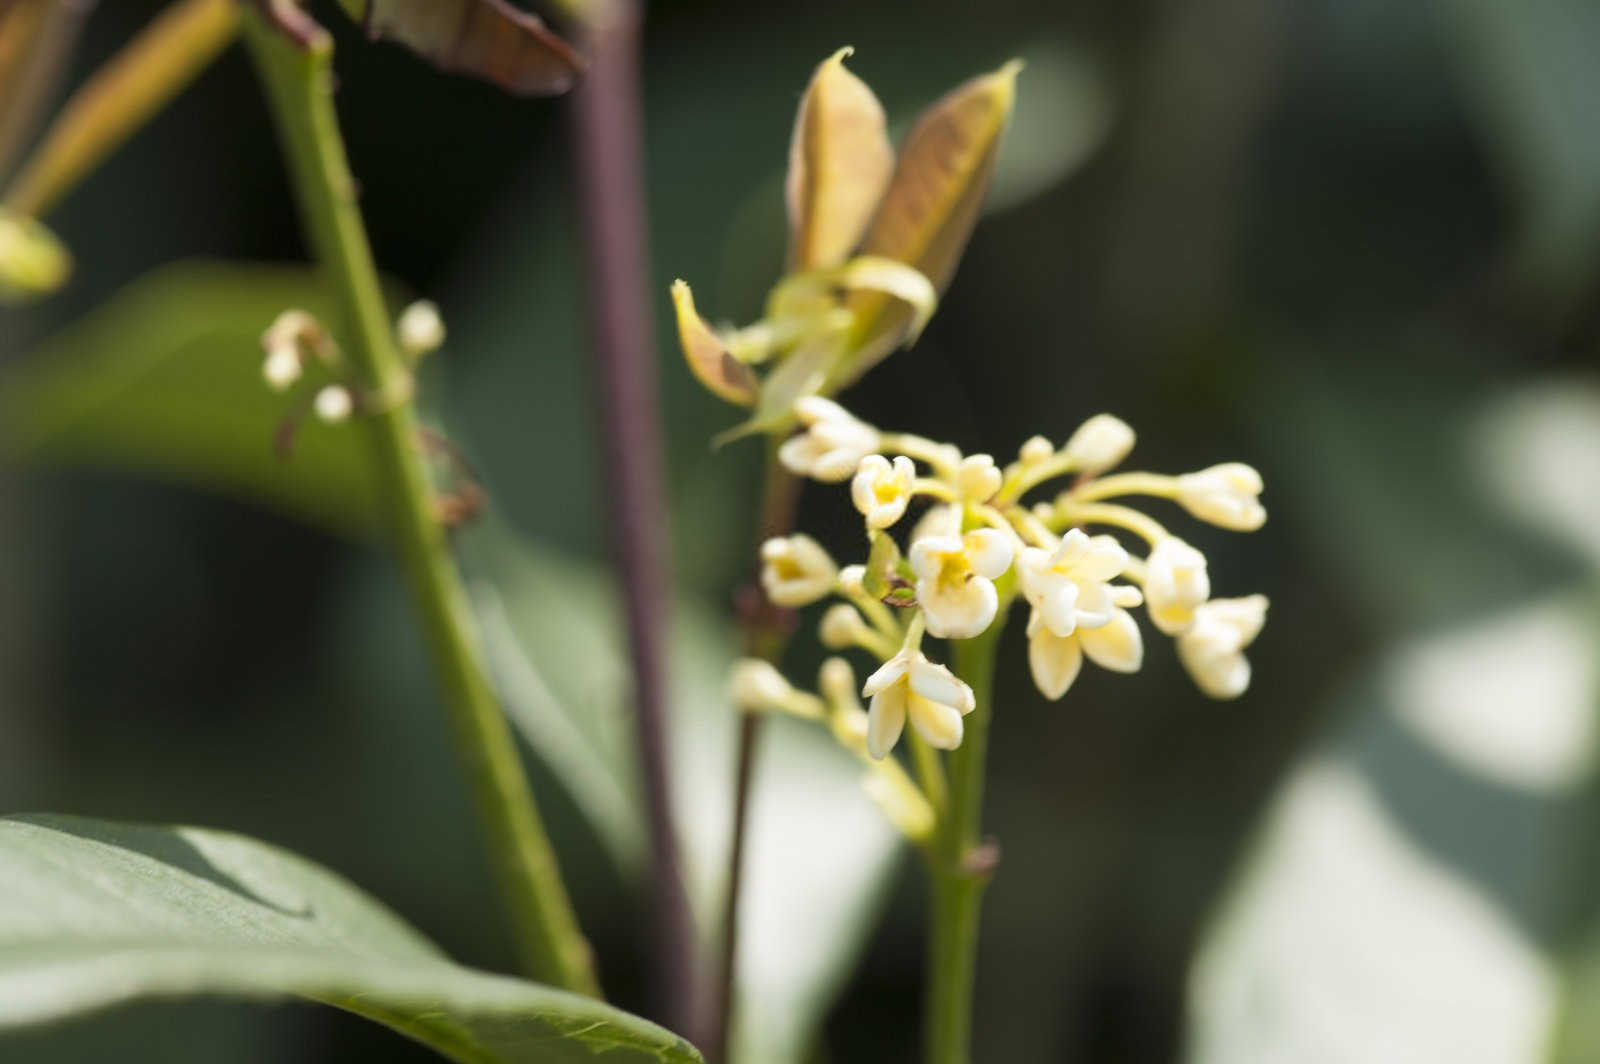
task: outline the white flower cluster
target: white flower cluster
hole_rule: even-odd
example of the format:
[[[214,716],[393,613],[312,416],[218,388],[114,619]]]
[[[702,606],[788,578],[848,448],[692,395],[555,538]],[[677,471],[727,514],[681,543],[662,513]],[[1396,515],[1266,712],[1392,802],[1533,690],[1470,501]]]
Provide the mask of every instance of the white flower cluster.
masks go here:
[[[811,396],[796,405],[802,430],[782,445],[778,457],[792,472],[827,482],[850,480],[851,498],[864,520],[871,551],[867,563],[840,568],[819,544],[802,534],[772,539],[762,546],[762,584],[774,604],[795,608],[839,596],[821,618],[820,638],[830,649],[862,649],[881,662],[859,691],[871,701],[863,722],[837,723],[860,712],[846,662],[830,658],[820,696],[796,691],[770,666],[740,663],[740,705],[834,721],[834,732],[881,764],[909,724],[927,748],[949,750],[961,744],[964,716],[975,708],[972,688],[921,650],[923,634],[954,641],[979,636],[1016,599],[1028,604],[1029,667],[1038,690],[1054,701],[1072,687],[1085,657],[1107,670],[1130,674],[1141,668],[1145,644],[1133,611],[1142,606],[1155,628],[1175,639],[1178,658],[1203,693],[1218,699],[1235,698],[1250,684],[1250,665],[1244,653],[1263,627],[1268,602],[1263,595],[1214,600],[1205,555],[1144,513],[1115,500],[1141,496],[1170,499],[1201,520],[1230,530],[1251,531],[1265,523],[1260,475],[1250,466],[1232,462],[1175,477],[1139,472],[1110,473],[1132,450],[1135,434],[1122,420],[1103,414],[1087,420],[1059,449],[1041,436],[1022,444],[1017,460],[1001,468],[989,454],[965,455],[951,445],[874,428],[830,400]],[[919,499],[930,503],[914,525],[903,553],[891,535]],[[1049,501],[1025,502],[1033,490],[1064,476],[1071,481]]]

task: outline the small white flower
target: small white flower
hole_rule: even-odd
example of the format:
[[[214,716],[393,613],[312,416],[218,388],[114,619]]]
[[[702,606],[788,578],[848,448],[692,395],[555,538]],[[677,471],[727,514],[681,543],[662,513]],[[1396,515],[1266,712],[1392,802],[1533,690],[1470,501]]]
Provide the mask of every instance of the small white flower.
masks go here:
[[[824,613],[819,625],[819,636],[825,647],[837,650],[846,649],[855,645],[861,635],[868,631],[866,623],[855,607],[844,603],[838,603],[828,608]]]
[[[764,711],[782,708],[795,694],[794,688],[770,662],[756,658],[741,658],[734,664],[729,681],[730,700],[740,709],[748,711]]]
[[[437,306],[430,301],[423,300],[414,302],[405,308],[397,322],[396,333],[399,344],[408,355],[415,357],[426,354],[442,346],[445,339],[445,327]]]
[[[779,451],[779,458],[783,465],[794,473],[829,482],[843,482],[854,474],[864,458],[878,449],[880,436],[877,430],[857,419],[837,403],[818,396],[807,396],[795,403],[795,412],[806,430],[784,442]]]
[[[1129,559],[1126,551],[1111,535],[1090,536],[1078,529],[1071,529],[1053,552],[1037,547],[1024,548],[1018,563],[1019,576],[1024,594],[1042,625],[1059,638],[1069,637],[1082,628],[1100,628],[1111,623],[1118,608],[1137,605],[1141,597],[1137,588],[1109,583],[1126,569]]]
[[[1007,537],[995,529],[979,528],[960,536],[940,536],[915,541],[909,550],[908,561],[917,578],[916,595],[926,621],[927,632],[937,637],[959,639],[973,637],[987,628],[997,612],[998,594],[992,582],[1010,567],[1015,549]]]
[[[339,423],[348,418],[353,411],[354,401],[349,390],[339,385],[328,385],[320,390],[315,397],[314,402],[315,412],[320,419],[328,423]]]
[[[1079,472],[1094,475],[1111,468],[1121,462],[1131,450],[1135,441],[1135,432],[1124,422],[1110,414],[1098,414],[1084,422],[1070,438],[1064,449]]]
[[[1169,536],[1158,543],[1148,559],[1144,593],[1152,622],[1165,634],[1175,635],[1187,629],[1193,621],[1196,609],[1210,597],[1210,584],[1206,559],[1197,549],[1178,538]]]
[[[775,537],[763,542],[761,549],[762,567],[761,582],[769,600],[779,606],[797,608],[816,602],[832,592],[838,576],[835,564],[824,548],[808,536],[796,534],[786,537]]]
[[[852,502],[865,517],[868,528],[883,529],[890,527],[903,516],[912,497],[912,488],[915,477],[915,465],[907,456],[896,456],[892,463],[881,454],[871,454],[862,459],[851,483]]]
[[[1125,609],[1114,607],[1110,622],[1097,628],[1079,627],[1071,636],[1057,636],[1044,621],[1038,609],[1031,614],[1028,626],[1030,670],[1037,686],[1047,699],[1058,700],[1063,696],[1079,674],[1084,656],[1107,669],[1123,673],[1136,672],[1142,666],[1143,650],[1142,636],[1135,621]]]
[[[1051,457],[1055,452],[1055,447],[1049,440],[1042,436],[1036,435],[1025,441],[1018,451],[1018,460],[1025,466],[1035,465]]]
[[[1178,502],[1195,517],[1226,529],[1238,531],[1254,531],[1263,525],[1267,515],[1258,498],[1263,488],[1262,478],[1254,468],[1246,464],[1234,462],[1216,465],[1200,471],[1176,477]]]
[[[932,663],[919,651],[903,649],[867,678],[861,693],[869,698],[867,748],[873,758],[882,759],[899,739],[907,719],[932,747],[949,750],[958,747],[963,735],[962,717],[976,706],[972,689],[952,674],[946,667]]]
[[[270,388],[276,392],[284,392],[300,379],[303,369],[300,353],[297,344],[292,341],[285,344],[279,344],[269,349],[262,365],[263,377]]]
[[[976,454],[963,458],[955,473],[954,485],[959,496],[965,500],[978,503],[986,502],[998,492],[1004,477],[989,454]]]
[[[1258,594],[1243,598],[1210,600],[1196,608],[1192,625],[1177,637],[1176,646],[1180,660],[1202,692],[1215,699],[1235,699],[1247,689],[1251,676],[1251,666],[1243,651],[1256,639],[1264,624],[1268,601],[1265,596]]]

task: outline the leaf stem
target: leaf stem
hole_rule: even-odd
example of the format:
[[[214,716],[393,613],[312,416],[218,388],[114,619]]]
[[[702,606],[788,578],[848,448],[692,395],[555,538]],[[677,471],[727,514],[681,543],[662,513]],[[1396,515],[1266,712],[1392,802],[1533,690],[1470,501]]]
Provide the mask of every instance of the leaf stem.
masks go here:
[[[590,951],[579,929],[511,733],[483,669],[464,590],[444,531],[433,515],[431,484],[418,446],[416,413],[409,399],[362,419],[369,431],[374,466],[387,492],[393,535],[446,697],[446,702],[506,898],[525,965],[534,978],[572,991],[599,996]],[[380,395],[404,394],[407,372],[395,345],[332,104],[332,40],[325,32],[316,32],[302,49],[247,6],[242,14],[247,37],[281,141],[310,249],[342,310],[341,338],[353,369]]]
[[[639,11],[633,0],[610,0],[588,6],[585,25],[589,72],[572,96],[577,195],[586,271],[585,291],[597,402],[600,409],[612,503],[612,534],[620,565],[630,645],[636,710],[635,733],[644,780],[652,867],[655,996],[667,1026],[690,1032],[700,1010],[696,935],[680,857],[672,799],[666,643],[670,578],[660,419],[656,394],[656,357],[650,311],[639,83]]]
[[[950,642],[954,671],[973,688],[976,700],[974,711],[966,716],[963,743],[949,755],[949,797],[928,862],[931,896],[927,987],[924,1023],[924,1059],[927,1064],[966,1064],[970,1059],[971,1020],[981,901],[996,860],[997,850],[981,841],[981,818],[996,652],[1005,617],[1004,611],[979,637]]]

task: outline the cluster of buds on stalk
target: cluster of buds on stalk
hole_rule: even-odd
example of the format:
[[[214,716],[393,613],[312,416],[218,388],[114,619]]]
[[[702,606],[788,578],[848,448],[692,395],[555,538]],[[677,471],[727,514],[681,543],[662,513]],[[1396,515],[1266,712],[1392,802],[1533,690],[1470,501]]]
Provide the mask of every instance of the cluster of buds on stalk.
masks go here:
[[[300,308],[283,311],[261,335],[264,356],[261,366],[262,378],[272,391],[292,395],[296,400],[279,433],[279,450],[286,453],[302,415],[309,409],[322,421],[333,425],[348,420],[353,413],[381,409],[410,396],[369,397],[354,381],[335,338],[312,314]],[[406,307],[395,324],[395,342],[410,367],[444,343],[445,327],[435,304],[419,300]]]
[[[1254,531],[1265,522],[1260,475],[1250,466],[1231,462],[1176,476],[1115,470],[1134,447],[1134,431],[1106,413],[1089,419],[1060,447],[1037,435],[1022,445],[1015,460],[1002,467],[988,454],[965,455],[953,445],[869,426],[832,400],[812,396],[796,404],[802,430],[781,444],[779,459],[795,474],[827,482],[849,482],[852,501],[864,520],[867,560],[840,568],[821,545],[799,533],[762,544],[762,586],[774,604],[794,609],[837,598],[820,616],[819,638],[831,650],[864,652],[875,664],[858,693],[871,701],[861,721],[851,666],[842,658],[829,659],[818,693],[797,691],[766,665],[740,662],[739,704],[826,721],[854,737],[845,743],[881,765],[909,726],[917,743],[936,750],[954,750],[963,740],[963,718],[976,704],[970,686],[924,652],[923,639],[970,640],[991,629],[1014,603],[1026,604],[1030,671],[1039,691],[1053,701],[1066,695],[1087,659],[1110,672],[1136,673],[1144,659],[1144,637],[1135,615],[1141,607],[1155,629],[1174,639],[1178,658],[1201,691],[1216,699],[1234,699],[1250,684],[1247,649],[1264,625],[1266,597],[1213,598],[1206,557],[1128,500],[1142,497],[1174,501],[1196,519],[1233,531]],[[906,806],[898,791],[885,792],[895,811]],[[909,526],[903,549],[894,532]],[[765,683],[750,682],[758,668]]]

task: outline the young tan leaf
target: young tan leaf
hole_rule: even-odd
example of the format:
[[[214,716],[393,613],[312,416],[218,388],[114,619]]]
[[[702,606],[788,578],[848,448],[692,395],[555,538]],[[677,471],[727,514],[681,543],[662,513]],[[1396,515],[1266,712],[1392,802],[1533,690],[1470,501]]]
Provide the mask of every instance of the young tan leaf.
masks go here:
[[[23,213],[42,217],[65,194],[206,68],[235,35],[238,15],[235,0],[182,0],[168,7],[74,93],[60,111],[6,194],[6,206]]]
[[[731,355],[719,337],[697,313],[690,288],[683,280],[676,280],[671,288],[681,346],[692,373],[706,388],[721,398],[738,405],[749,406],[754,404],[759,388],[758,380],[752,370]]]
[[[855,246],[889,184],[895,157],[887,134],[884,111],[870,88],[844,67],[843,60],[854,51],[846,46],[818,66],[798,109],[790,146],[785,196],[790,228],[789,271],[798,272],[840,265]]]
[[[574,85],[585,64],[571,46],[533,15],[513,7],[504,0],[341,0],[343,7],[363,26],[369,37],[401,43],[445,71],[470,75],[490,82],[515,95],[554,95],[566,92]]]
[[[909,132],[891,183],[863,241],[860,254],[891,258],[915,267],[942,293],[947,288],[971,234],[1013,105],[1020,61],[1013,60],[994,72],[966,82],[929,107]],[[832,375],[831,386],[838,388],[852,382],[901,342],[912,315],[910,308],[879,293],[858,293],[851,303],[859,318],[854,349]]]

